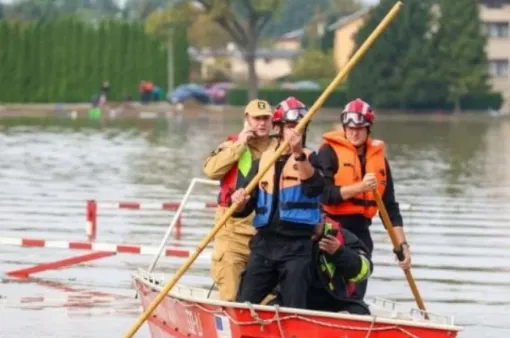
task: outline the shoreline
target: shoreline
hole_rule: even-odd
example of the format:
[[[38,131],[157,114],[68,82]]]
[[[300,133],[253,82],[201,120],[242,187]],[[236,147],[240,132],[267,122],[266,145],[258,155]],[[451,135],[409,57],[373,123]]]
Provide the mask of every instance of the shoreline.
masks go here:
[[[177,105],[173,105],[165,101],[143,105],[138,102],[108,102],[100,119],[90,119],[91,120],[98,120],[163,119],[182,114],[191,116],[209,114],[242,114],[243,107],[239,106],[215,105],[202,105],[195,101],[191,100]],[[88,114],[92,106],[88,101],[81,103],[0,103],[0,120],[33,119],[50,119],[55,118],[59,119],[66,118],[73,120],[80,119],[89,119]],[[382,120],[401,120],[412,121],[429,120],[447,121],[468,120],[472,119],[476,120],[489,118],[494,119],[508,119],[510,114],[491,115],[486,111],[470,111],[457,114],[447,111],[421,111],[417,112],[393,110],[379,110],[376,117]],[[341,108],[320,108],[326,119],[335,119]]]

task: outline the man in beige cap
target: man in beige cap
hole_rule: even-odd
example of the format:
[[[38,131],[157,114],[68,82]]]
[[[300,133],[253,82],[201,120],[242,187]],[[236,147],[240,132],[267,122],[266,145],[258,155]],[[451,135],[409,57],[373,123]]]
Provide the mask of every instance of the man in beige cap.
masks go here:
[[[226,141],[219,145],[205,161],[203,171],[208,178],[215,180],[220,180],[220,185],[218,199],[218,207],[216,211],[216,222],[231,204],[230,199],[232,193],[238,189],[246,186],[249,182],[246,177],[250,171],[253,161],[258,160],[263,152],[272,144],[276,145],[277,140],[269,136],[272,126],[272,110],[270,105],[267,101],[256,99],[249,102],[244,111],[244,129],[238,134],[229,136]],[[231,217],[215,236],[214,248],[212,258],[211,275],[218,288],[221,300],[228,301],[235,301],[241,274],[247,263],[249,252],[249,242],[255,233],[252,224],[254,213],[239,214],[235,219]]]

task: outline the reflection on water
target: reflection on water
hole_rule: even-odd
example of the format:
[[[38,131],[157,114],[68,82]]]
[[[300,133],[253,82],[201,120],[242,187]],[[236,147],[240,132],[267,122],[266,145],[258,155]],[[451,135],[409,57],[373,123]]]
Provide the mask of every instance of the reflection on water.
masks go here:
[[[379,118],[372,134],[385,140],[396,186],[397,198],[402,202],[405,224],[413,254],[413,273],[427,308],[438,313],[455,314],[457,323],[467,327],[460,337],[502,337],[510,335],[510,245],[510,121],[494,119],[443,121],[434,118],[406,121]],[[230,133],[238,132],[242,121],[216,112],[210,115],[175,116],[168,120],[140,122],[139,126],[100,129],[77,126],[70,127],[0,126],[0,213],[1,237],[84,240],[84,200],[117,201],[178,201],[193,177],[202,177],[201,166],[203,159]],[[40,279],[19,283],[4,276],[0,289],[1,332],[9,337],[54,336],[84,337],[117,336],[133,322],[139,307],[130,284],[130,274],[138,267],[148,267],[151,256],[120,255],[76,267],[40,273]],[[173,215],[169,212],[99,209],[98,241],[157,245]],[[369,285],[369,298],[376,296],[404,302],[407,306],[415,306],[412,296],[401,271],[396,268],[389,241],[382,225],[377,219],[372,228],[376,245],[374,275]],[[34,249],[0,246],[1,272],[75,255],[63,249]],[[190,210],[185,212],[181,242],[173,240],[172,244],[192,248],[210,229],[213,217],[211,210]],[[208,287],[212,284],[208,274],[209,260],[205,257],[198,260],[182,281],[189,284]],[[317,148],[322,133],[334,127],[330,113],[325,120],[320,112],[309,127],[308,146]],[[184,260],[164,258],[156,271],[168,273],[176,269]],[[201,186],[194,194],[194,200],[214,201],[214,188]],[[86,301],[82,300],[89,292],[103,293]],[[144,328],[139,337],[147,337],[148,333]]]

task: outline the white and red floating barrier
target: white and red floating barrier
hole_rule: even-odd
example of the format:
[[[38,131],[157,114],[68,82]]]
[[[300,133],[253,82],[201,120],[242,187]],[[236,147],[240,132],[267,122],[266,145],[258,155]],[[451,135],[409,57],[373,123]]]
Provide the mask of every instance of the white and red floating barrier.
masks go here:
[[[99,202],[95,200],[88,200],[86,203],[86,229],[89,240],[93,240],[97,238],[98,209],[117,209],[140,210],[178,211],[181,206],[181,202],[146,203],[125,201],[117,202]],[[191,210],[196,210],[213,209],[217,207],[217,202],[190,202],[186,204],[186,209]],[[175,233],[174,235],[175,239],[180,239],[182,223],[182,215],[179,213],[175,227]]]
[[[89,242],[71,241],[50,240],[26,238],[20,238],[0,237],[0,245],[8,245],[26,247],[49,248],[54,248],[75,250],[79,250],[102,251],[107,252],[132,254],[147,255],[153,255],[158,252],[158,248],[153,246],[126,244],[93,243]],[[191,251],[177,248],[166,248],[163,253],[164,256],[173,257],[189,257]]]
[[[78,264],[111,256],[115,255],[115,252],[101,251],[97,251],[87,254],[68,258],[51,262],[38,264],[27,268],[24,268],[7,272],[7,276],[8,275],[12,277],[23,278],[28,278],[32,274],[49,270],[58,269],[66,266]]]
[[[146,203],[132,202],[99,202],[95,200],[88,200],[86,204],[86,229],[89,242],[35,239],[31,238],[20,238],[0,237],[0,245],[10,245],[23,247],[64,249],[75,250],[86,250],[91,252],[77,256],[46,263],[42,263],[29,267],[6,272],[10,277],[25,278],[32,274],[45,271],[58,269],[115,255],[119,253],[146,255],[155,255],[148,272],[152,271],[160,256],[189,258],[191,251],[183,249],[165,247],[173,228],[177,226],[175,237],[180,240],[181,219],[184,208],[198,210],[213,209],[217,207],[217,202],[187,202],[196,183],[218,186],[220,182],[199,178],[193,178],[181,202]],[[159,247],[142,245],[99,243],[94,242],[97,236],[97,221],[98,209],[109,209],[154,210],[175,211],[175,214]]]
[[[123,244],[93,243],[87,242],[69,241],[49,240],[25,238],[16,238],[0,237],[0,245],[9,245],[25,247],[42,248],[54,248],[74,250],[88,250],[93,252],[82,255],[46,263],[37,264],[33,266],[7,272],[8,276],[20,278],[27,278],[29,275],[49,270],[53,270],[90,261],[112,256],[118,253],[146,255],[153,255],[159,253],[159,248],[155,247],[141,245]],[[165,248],[161,255],[172,257],[189,257],[191,251],[177,248]]]

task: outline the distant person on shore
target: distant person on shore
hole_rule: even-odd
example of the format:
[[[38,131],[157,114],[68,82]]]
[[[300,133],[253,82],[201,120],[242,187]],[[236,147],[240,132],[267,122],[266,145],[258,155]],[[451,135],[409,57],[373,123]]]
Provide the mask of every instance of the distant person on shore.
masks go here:
[[[102,107],[107,103],[110,92],[110,85],[108,81],[104,81],[100,89],[99,99],[99,103],[98,106],[101,107]]]
[[[140,97],[142,105],[143,104],[148,104],[151,100],[153,94],[152,93],[154,87],[153,83],[149,81],[144,80],[140,82],[139,89]]]
[[[152,90],[152,99],[155,103],[156,102],[162,101],[161,100],[163,96],[163,92],[162,90],[159,86],[155,85],[154,84],[154,88]]]
[[[94,120],[100,120],[103,115],[102,114],[106,104],[108,102],[108,98],[110,91],[110,85],[108,81],[104,81],[100,87],[99,94],[95,94],[92,98],[92,103],[91,101],[92,106],[89,110],[88,114],[88,118]]]

